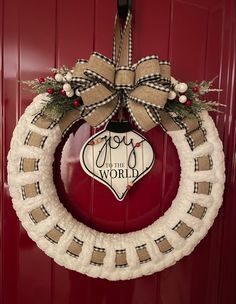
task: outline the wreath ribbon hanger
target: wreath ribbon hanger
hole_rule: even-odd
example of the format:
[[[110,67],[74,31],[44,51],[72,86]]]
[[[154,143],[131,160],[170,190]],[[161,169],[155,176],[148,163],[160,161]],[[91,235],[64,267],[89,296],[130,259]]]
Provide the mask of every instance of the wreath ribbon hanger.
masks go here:
[[[128,11],[124,27],[122,30],[120,19],[117,14],[115,21],[113,52],[113,58],[112,60],[94,51],[88,60],[78,60],[75,66],[72,79],[82,86],[80,93],[84,105],[83,107],[82,116],[92,127],[98,127],[110,120],[120,107],[126,107],[133,119],[141,130],[147,131],[156,126],[157,123],[151,114],[152,110],[156,110],[163,109],[167,101],[171,83],[170,63],[166,61],[159,61],[158,56],[154,55],[144,57],[136,63],[132,65],[132,42],[131,33],[132,27],[131,23],[132,19],[132,13]]]

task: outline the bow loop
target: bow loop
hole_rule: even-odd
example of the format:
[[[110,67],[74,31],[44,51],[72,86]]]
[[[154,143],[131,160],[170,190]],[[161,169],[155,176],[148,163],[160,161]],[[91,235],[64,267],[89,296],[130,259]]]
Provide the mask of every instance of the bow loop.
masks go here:
[[[114,87],[115,70],[115,66],[114,65],[110,59],[96,52],[94,52],[90,57],[87,65],[85,71],[84,69],[84,74],[88,77],[95,80],[97,82],[102,82],[104,83],[112,88]]]
[[[152,106],[159,108],[164,108],[167,98],[168,97],[169,89],[163,87],[163,86],[159,85],[155,85],[151,83],[146,83],[137,87],[130,93],[129,98],[131,101],[135,101],[142,104]]]
[[[160,61],[161,78],[160,81],[163,85],[170,86],[171,82],[171,69],[170,62],[168,61]]]
[[[73,70],[72,81],[74,81],[81,85],[82,86],[86,84],[91,84],[91,80],[84,74],[84,72],[87,67],[88,61],[86,60],[81,59],[77,61],[76,65],[75,65]]]
[[[158,58],[157,56],[153,55],[154,56],[149,56],[145,57],[138,61],[136,65],[135,78],[135,84],[137,85],[145,81],[152,80],[156,79],[157,81],[161,76],[161,70]]]

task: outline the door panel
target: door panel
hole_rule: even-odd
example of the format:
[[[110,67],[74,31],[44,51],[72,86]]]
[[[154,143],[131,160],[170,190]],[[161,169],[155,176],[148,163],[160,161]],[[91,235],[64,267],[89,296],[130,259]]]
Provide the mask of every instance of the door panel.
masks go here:
[[[236,191],[235,186],[235,145],[236,141],[235,122],[236,115],[235,100],[235,3],[231,0],[199,0],[133,1],[133,62],[146,55],[157,54],[163,59],[169,58],[172,63],[172,72],[175,77],[184,81],[191,80],[212,79],[218,75],[214,86],[219,86],[224,90],[219,94],[214,93],[210,96],[226,105],[223,114],[213,114],[223,144],[226,157],[227,179],[223,206],[213,226],[206,237],[196,248],[193,253],[168,269],[153,275],[129,281],[114,282],[98,279],[93,279],[59,266],[36,247],[20,224],[12,207],[7,184],[6,159],[13,130],[20,116],[32,99],[33,95],[19,84],[18,80],[31,79],[48,74],[48,67],[66,65],[72,67],[77,58],[88,58],[91,52],[95,50],[107,56],[111,56],[112,37],[116,4],[115,0],[94,0],[80,1],[72,0],[33,1],[1,0],[0,5],[1,11],[0,32],[2,44],[0,61],[1,67],[0,83],[1,91],[1,131],[0,135],[1,147],[1,202],[0,209],[1,231],[0,245],[1,250],[0,303],[7,304],[35,303],[72,304],[76,303],[117,304],[123,303],[132,304],[189,304],[206,303],[210,304],[235,303],[236,298],[234,285],[235,271],[235,239],[234,235],[236,219],[235,204]],[[140,229],[150,224],[167,210],[177,191],[180,173],[179,162],[175,147],[159,127],[144,134],[152,144],[156,157],[156,162],[151,172],[138,182],[123,202],[117,202],[109,189],[86,175],[83,171],[78,160],[79,151],[83,142],[95,132],[86,124],[77,123],[57,150],[54,170],[55,182],[60,197],[67,209],[79,220],[100,231],[111,232],[125,232]]]

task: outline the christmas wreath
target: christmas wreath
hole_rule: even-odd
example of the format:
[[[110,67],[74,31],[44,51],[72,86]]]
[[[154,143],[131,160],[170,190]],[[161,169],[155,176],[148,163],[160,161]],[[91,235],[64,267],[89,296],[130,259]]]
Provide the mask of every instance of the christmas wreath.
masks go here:
[[[46,254],[53,258],[58,264],[93,277],[105,278],[111,280],[124,280],[154,273],[172,265],[184,256],[189,255],[211,227],[221,205],[224,187],[224,156],[220,139],[213,121],[206,111],[216,109],[218,103],[205,100],[201,97],[211,90],[212,82],[188,83],[179,82],[170,76],[170,64],[166,61],[159,61],[158,56],[149,56],[132,65],[131,58],[131,16],[129,12],[123,31],[116,17],[113,53],[113,61],[97,53],[93,53],[88,61],[79,60],[72,71],[66,68],[52,69],[57,75],[27,82],[34,90],[40,93],[28,107],[14,130],[8,160],[8,176],[10,192],[16,212],[28,234]],[[124,234],[108,234],[93,230],[77,220],[68,212],[60,201],[53,180],[52,167],[54,160],[54,153],[63,136],[76,121],[84,118],[92,127],[98,127],[110,121],[120,108],[126,109],[136,125],[144,132],[158,125],[171,137],[179,155],[181,171],[178,193],[166,213],[149,226],[141,230]],[[101,144],[102,138],[94,138],[88,142],[91,146]],[[132,148],[140,147],[143,141],[142,137]],[[127,191],[133,185],[128,185]]]

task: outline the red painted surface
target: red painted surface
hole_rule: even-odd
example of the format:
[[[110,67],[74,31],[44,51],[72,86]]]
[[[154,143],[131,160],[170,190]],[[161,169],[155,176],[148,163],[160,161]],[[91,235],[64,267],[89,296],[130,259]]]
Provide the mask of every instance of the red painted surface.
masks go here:
[[[212,95],[226,105],[224,114],[214,115],[219,134],[223,142],[226,156],[227,180],[223,205],[212,229],[191,255],[183,259],[174,266],[154,275],[134,280],[122,282],[111,282],[99,279],[93,279],[58,266],[31,241],[20,224],[12,207],[7,185],[6,158],[13,129],[17,121],[32,98],[32,94],[26,91],[19,85],[18,80],[35,78],[41,75],[47,75],[49,67],[65,65],[73,66],[77,58],[87,58],[93,49],[110,57],[116,1],[107,0],[67,1],[32,1],[2,0],[0,4],[1,14],[0,33],[3,44],[0,50],[1,60],[1,110],[0,121],[2,126],[0,135],[1,153],[1,201],[0,210],[1,228],[0,251],[1,257],[0,304],[42,303],[47,304],[94,304],[131,304],[200,304],[232,304],[236,302],[234,283],[235,275],[235,230],[236,216],[235,199],[236,195],[235,178],[235,145],[236,141],[235,122],[236,115],[234,83],[235,71],[235,6],[233,0],[198,0],[134,1],[134,32],[134,61],[148,54],[158,54],[162,59],[169,58],[172,62],[172,71],[176,78],[184,80],[210,79],[219,74],[219,80],[215,81],[224,91],[219,95]],[[85,124],[70,135],[62,154],[63,171],[60,175],[60,146],[57,151],[55,170],[55,180],[59,194],[67,208],[81,221],[101,231],[122,232],[137,230],[151,223],[168,208],[178,188],[179,172],[179,162],[174,146],[158,127],[148,132],[146,136],[153,146],[157,160],[152,171],[137,184],[123,202],[117,202],[109,190],[86,175],[81,169],[78,159],[80,146],[90,135],[92,130]]]

